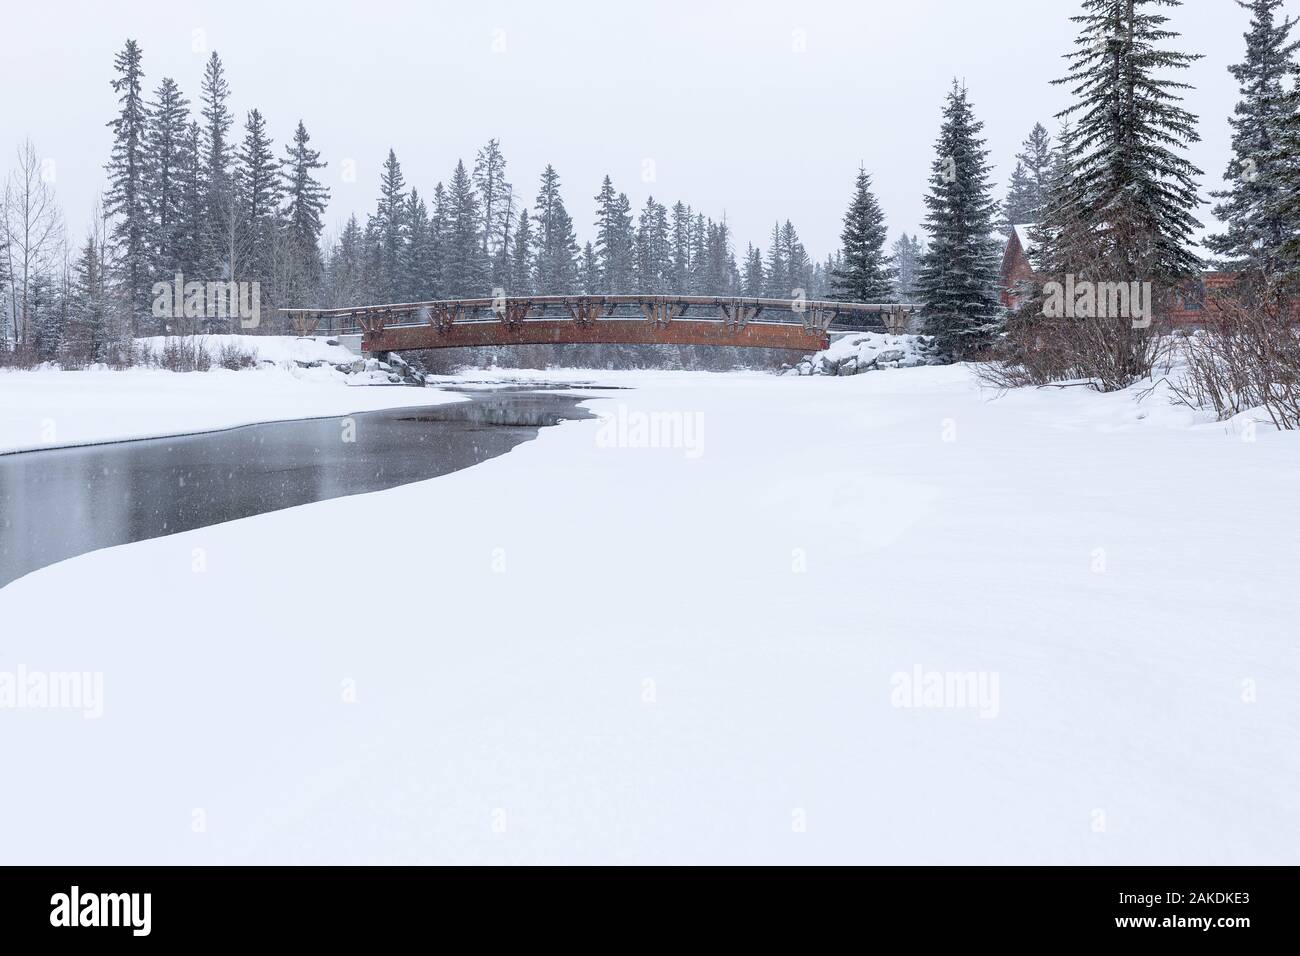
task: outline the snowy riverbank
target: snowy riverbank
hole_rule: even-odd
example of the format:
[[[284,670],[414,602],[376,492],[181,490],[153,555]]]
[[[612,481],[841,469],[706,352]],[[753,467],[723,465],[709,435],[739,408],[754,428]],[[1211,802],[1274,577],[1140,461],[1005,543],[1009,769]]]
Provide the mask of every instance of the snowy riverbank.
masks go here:
[[[205,372],[173,372],[155,368],[64,370],[48,367],[35,370],[0,370],[0,453],[98,442],[193,433],[267,421],[340,415],[390,407],[433,405],[461,399],[437,390],[402,387],[361,387],[388,381],[381,373],[343,374],[334,364],[359,363],[359,357],[340,346],[286,337],[212,336],[198,339],[215,359],[225,338],[256,352],[259,367],[237,371],[215,368]],[[161,340],[144,340],[160,351]]]
[[[427,482],[326,502],[87,555],[34,573],[0,590],[0,670],[102,673],[102,717],[71,710],[0,711],[14,786],[0,788],[0,853],[8,863],[405,862],[1285,863],[1300,851],[1290,805],[1300,781],[1300,649],[1293,581],[1300,513],[1292,506],[1300,460],[1297,436],[1260,430],[1251,442],[1180,410],[1076,389],[1026,390],[995,399],[962,367],[929,367],[840,379],[679,373],[523,373],[509,377],[635,386],[591,394],[598,420],[564,422],[498,459]],[[401,529],[371,543],[346,529]],[[309,386],[268,378],[297,395]],[[952,696],[968,675],[973,697]]]

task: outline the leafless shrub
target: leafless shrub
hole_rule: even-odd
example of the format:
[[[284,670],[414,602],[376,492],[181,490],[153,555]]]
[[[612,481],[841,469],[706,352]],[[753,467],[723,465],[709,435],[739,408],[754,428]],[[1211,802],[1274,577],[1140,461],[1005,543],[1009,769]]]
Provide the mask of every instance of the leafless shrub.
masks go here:
[[[1300,429],[1300,331],[1292,298],[1273,289],[1258,296],[1246,291],[1216,296],[1210,311],[1212,318],[1205,329],[1183,340],[1179,356],[1186,364],[1186,374],[1174,386],[1174,394],[1187,406],[1212,409],[1221,421],[1252,408],[1263,408],[1278,429]]]
[[[256,363],[256,353],[246,349],[233,342],[226,342],[221,345],[218,351],[217,364],[222,368],[236,371],[253,367]]]

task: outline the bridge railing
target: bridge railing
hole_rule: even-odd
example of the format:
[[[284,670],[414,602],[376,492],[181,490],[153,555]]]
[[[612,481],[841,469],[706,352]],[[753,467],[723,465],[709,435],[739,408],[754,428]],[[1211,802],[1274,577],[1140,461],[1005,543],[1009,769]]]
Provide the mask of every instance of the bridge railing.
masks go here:
[[[541,295],[437,300],[326,309],[284,308],[280,310],[300,335],[363,333],[375,326],[386,328],[427,325],[443,327],[466,322],[520,322],[565,319],[581,322],[604,321],[667,321],[671,318],[721,322],[738,327],[753,322],[796,324],[824,330],[838,324],[852,328],[879,328],[902,332],[919,306],[907,303],[861,303],[793,298],[621,294],[617,295]]]

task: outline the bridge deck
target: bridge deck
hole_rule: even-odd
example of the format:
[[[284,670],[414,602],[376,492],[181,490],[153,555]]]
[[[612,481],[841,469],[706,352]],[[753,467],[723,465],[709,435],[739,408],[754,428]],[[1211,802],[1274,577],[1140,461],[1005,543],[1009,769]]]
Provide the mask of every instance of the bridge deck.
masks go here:
[[[602,344],[695,345],[782,349],[807,353],[828,347],[828,329],[836,320],[901,332],[916,306],[894,303],[855,303],[819,300],[660,295],[614,295],[606,296],[547,296],[478,298],[378,305],[336,309],[281,309],[300,335],[362,333],[366,352],[505,345],[548,344]]]

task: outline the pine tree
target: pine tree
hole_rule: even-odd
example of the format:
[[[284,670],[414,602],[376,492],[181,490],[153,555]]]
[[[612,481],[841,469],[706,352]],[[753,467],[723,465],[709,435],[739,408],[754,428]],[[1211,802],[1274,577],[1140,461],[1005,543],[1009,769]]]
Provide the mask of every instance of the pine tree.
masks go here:
[[[802,296],[808,298],[812,283],[813,264],[791,223],[788,219],[780,229],[780,243],[786,275],[786,280],[790,290],[786,297],[799,297],[802,289]]]
[[[764,296],[771,298],[791,298],[793,294],[790,282],[787,264],[783,251],[781,228],[779,223],[775,223],[770,236],[767,261],[764,271]]]
[[[479,232],[480,214],[478,202],[470,176],[463,162],[458,161],[447,192],[447,230],[444,247],[443,268],[445,295],[450,298],[479,297],[489,295],[490,291],[482,265],[483,260]]]
[[[904,233],[896,240],[891,249],[896,273],[895,280],[896,297],[902,302],[910,302],[916,294],[920,263],[923,252],[923,247],[918,237]]]
[[[390,148],[381,177],[381,191],[376,211],[367,223],[367,234],[373,249],[373,277],[376,293],[384,303],[400,302],[404,280],[401,271],[406,237],[405,218],[405,184],[400,165],[394,151]]]
[[[205,161],[201,129],[197,122],[192,121],[187,125],[181,145],[181,157],[178,169],[180,202],[179,217],[172,239],[175,251],[176,268],[186,276],[201,281],[203,274],[205,228],[207,208],[204,181]]]
[[[1050,135],[1042,124],[1036,123],[1023,143],[1021,152],[1016,154],[1016,165],[1012,175],[1007,197],[1003,207],[1003,224],[1007,231],[1014,225],[1040,223],[1044,215],[1052,160],[1052,148]]]
[[[247,114],[244,138],[239,149],[234,181],[236,218],[235,227],[241,240],[240,274],[231,273],[235,280],[261,282],[264,298],[272,287],[276,234],[282,201],[282,181],[264,119],[257,108]]]
[[[494,285],[502,281],[500,271],[504,259],[503,251],[507,249],[510,224],[513,217],[513,189],[505,179],[506,162],[497,139],[491,139],[486,146],[478,151],[472,176],[474,189],[478,197],[481,214],[481,258]]]
[[[534,206],[535,232],[533,239],[535,252],[534,261],[534,286],[537,293],[542,295],[565,294],[572,292],[576,283],[578,248],[571,218],[568,214],[559,191],[559,175],[549,163],[543,172],[538,195]]]
[[[510,271],[505,288],[508,295],[517,296],[526,296],[535,292],[532,281],[533,271],[532,255],[533,243],[532,229],[528,209],[524,208],[520,212],[515,231],[513,249],[510,256]]]
[[[680,201],[673,206],[671,227],[672,245],[672,260],[671,291],[680,294],[690,292],[690,277],[691,261],[690,240],[693,215],[691,208]]]
[[[231,278],[238,254],[235,244],[234,211],[234,195],[231,169],[234,161],[234,148],[229,138],[234,119],[228,107],[229,91],[222,62],[214,50],[206,64],[201,89],[203,128],[206,153],[203,176],[206,208],[202,263],[201,269],[209,279]]]
[[[187,150],[188,122],[188,103],[172,78],[163,78],[147,110],[146,121],[143,182],[150,225],[148,244],[150,248],[150,282],[170,281],[175,273],[184,271],[186,258],[181,230],[185,219],[184,196],[186,169],[190,162]]]
[[[1280,182],[1276,198],[1276,218],[1286,224],[1288,236],[1278,248],[1276,269],[1293,281],[1300,277],[1300,159],[1300,96],[1300,80],[1285,97],[1285,114],[1274,151],[1275,158],[1273,163],[1279,170]]]
[[[75,363],[103,361],[107,345],[107,307],[104,276],[102,270],[102,254],[93,231],[87,238],[75,264],[67,338],[67,351]]]
[[[639,217],[636,238],[636,287],[639,292],[650,294],[663,294],[669,290],[672,271],[671,248],[667,208],[650,196]]]
[[[742,284],[742,290],[745,296],[754,297],[761,297],[764,293],[764,270],[761,250],[751,244],[747,246]]]
[[[994,234],[995,203],[990,196],[988,153],[980,136],[984,125],[975,119],[965,88],[954,82],[946,101],[926,203],[927,211],[926,226],[930,239],[917,282],[917,294],[922,305],[927,331],[935,336],[937,347],[956,358],[966,358],[988,345],[997,329],[1001,312],[997,285],[1000,271],[999,243]]]
[[[830,278],[833,297],[838,300],[865,303],[888,302],[893,294],[891,259],[883,252],[887,234],[883,212],[871,191],[871,180],[864,168],[860,168],[856,181],[854,197],[844,218],[841,262],[839,268]]]
[[[688,290],[695,295],[707,294],[708,288],[708,223],[703,213],[697,213],[691,224],[689,244],[690,254],[690,266],[688,280]]]
[[[625,294],[633,291],[633,236],[630,203],[625,194],[615,194],[610,177],[606,174],[600,193],[595,197],[597,204],[596,240],[594,246],[598,268],[595,280],[595,291],[604,294]]]
[[[150,251],[149,246],[151,227],[145,186],[146,168],[145,156],[147,112],[141,96],[143,74],[141,50],[134,40],[128,40],[124,49],[115,59],[114,67],[119,76],[111,82],[120,104],[118,116],[108,125],[112,128],[114,140],[110,161],[107,166],[109,185],[105,198],[105,209],[115,218],[114,239],[121,246],[122,258],[120,281],[128,298],[131,335],[137,335],[142,325],[150,321],[151,309]]]
[[[1075,49],[1068,57],[1071,73],[1054,83],[1067,84],[1076,99],[1060,116],[1079,115],[1075,131],[1078,147],[1068,198],[1075,219],[1090,224],[1087,247],[1073,257],[1079,263],[1097,263],[1097,279],[1108,281],[1152,281],[1171,286],[1200,270],[1200,261],[1192,250],[1192,233],[1201,225],[1191,213],[1199,203],[1195,178],[1202,172],[1179,154],[1179,147],[1199,141],[1195,116],[1178,105],[1189,85],[1159,76],[1160,71],[1188,68],[1199,56],[1160,48],[1159,44],[1178,36],[1167,28],[1167,16],[1146,11],[1148,7],[1180,7],[1180,0],[1084,0],[1083,13],[1072,19],[1081,26]]]
[[[583,248],[578,267],[577,286],[577,291],[586,294],[604,294],[605,290],[601,289],[603,282],[601,264],[596,251],[591,242],[587,242]]]
[[[326,263],[324,302],[331,307],[343,307],[370,300],[373,296],[367,272],[367,258],[365,236],[356,216],[352,215],[345,226]]]
[[[282,167],[283,189],[287,202],[283,216],[291,250],[298,267],[295,271],[301,276],[300,294],[314,289],[320,278],[323,268],[320,246],[320,238],[323,227],[322,220],[329,198],[329,191],[315,176],[316,171],[325,168],[327,164],[321,161],[319,151],[309,148],[310,137],[301,119],[295,131],[293,143],[285,148],[287,154]]]
[[[1220,267],[1230,271],[1248,270],[1262,280],[1274,277],[1283,265],[1279,259],[1284,243],[1297,233],[1297,221],[1287,215],[1282,198],[1288,180],[1287,170],[1296,164],[1296,155],[1281,142],[1290,113],[1285,82],[1296,70],[1293,55],[1300,43],[1289,38],[1295,20],[1276,17],[1284,0],[1238,0],[1238,5],[1252,13],[1244,61],[1228,68],[1240,88],[1241,98],[1228,122],[1233,130],[1232,144],[1233,154],[1224,177],[1229,187],[1211,194],[1221,201],[1212,212],[1226,227],[1225,232],[1207,237],[1206,246],[1220,258]]]
[[[402,272],[406,280],[401,298],[412,302],[427,301],[433,298],[435,291],[434,273],[437,267],[433,231],[427,208],[417,190],[412,189],[406,205],[405,217],[408,233]]]

